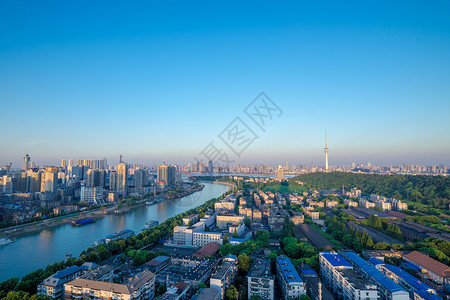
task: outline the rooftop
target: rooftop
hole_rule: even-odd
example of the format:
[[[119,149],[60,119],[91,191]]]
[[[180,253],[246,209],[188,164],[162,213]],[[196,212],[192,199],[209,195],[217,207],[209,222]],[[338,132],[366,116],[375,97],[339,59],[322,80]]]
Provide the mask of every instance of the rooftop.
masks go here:
[[[218,289],[210,288],[204,288],[200,290],[199,293],[196,298],[194,298],[195,296],[191,299],[200,300],[208,300],[213,299],[219,294],[219,290]]]
[[[71,266],[60,271],[59,271],[53,275],[52,276],[52,277],[60,279],[64,278],[80,271],[83,270],[81,267],[74,265],[75,266]]]
[[[403,256],[403,258],[405,258],[413,262],[418,265],[422,266],[422,267],[427,269],[440,276],[445,277],[450,277],[450,267],[435,260],[426,255],[423,254],[417,251],[414,251],[410,253]]]
[[[201,248],[196,252],[192,255],[198,258],[203,258],[207,256],[211,256],[218,252],[220,249],[220,245],[219,245],[216,243],[209,243]]]
[[[224,277],[224,276],[233,265],[232,263],[228,262],[225,261],[217,270],[211,277],[213,279],[220,279]]]
[[[361,290],[376,290],[377,288],[375,284],[372,284],[365,278],[360,274],[353,269],[345,269],[339,271],[347,278],[350,283],[352,283],[355,288]]]
[[[384,287],[392,293],[401,292],[408,293],[396,283],[387,277],[377,269],[373,265],[369,263],[354,252],[349,251],[347,252],[341,252],[344,256],[355,264],[376,281],[380,285]]]
[[[401,278],[416,289],[419,290],[423,290],[429,292],[427,291],[433,290],[431,287],[419,280],[407,272],[398,267],[392,265],[386,264],[385,263],[384,267],[395,274]]]
[[[286,281],[286,282],[291,283],[297,282],[301,283],[303,282],[300,277],[298,273],[288,257],[283,257],[281,256],[276,258],[277,263],[282,272],[283,275]]]
[[[270,261],[271,260],[267,259],[256,258],[252,266],[248,275],[248,277],[273,277],[270,272]]]
[[[325,259],[334,267],[342,267],[351,268],[352,266],[350,263],[341,256],[339,254],[328,252],[321,252],[320,255]]]

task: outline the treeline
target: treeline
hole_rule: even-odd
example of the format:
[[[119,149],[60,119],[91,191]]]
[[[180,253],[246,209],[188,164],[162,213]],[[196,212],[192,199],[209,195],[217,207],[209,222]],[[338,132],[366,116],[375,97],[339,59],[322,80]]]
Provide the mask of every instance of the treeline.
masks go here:
[[[367,221],[367,225],[394,238],[398,240],[403,241],[403,237],[400,228],[396,225],[392,223],[388,220],[374,215],[371,215]]]
[[[329,217],[326,222],[327,224],[327,228],[326,232],[330,234],[333,238],[342,242],[346,246],[355,250],[360,253],[364,249],[377,249],[377,247],[373,242],[372,238],[367,234],[366,229],[362,232],[351,227],[348,230],[343,219],[338,219],[336,216],[331,219]]]
[[[341,190],[343,185],[348,190],[355,187],[362,190],[363,195],[377,194],[387,197],[393,197],[400,200],[410,201],[431,206],[440,209],[447,210],[450,203],[450,178],[442,176],[408,175],[389,175],[361,174],[337,172],[328,173],[320,172],[314,173],[304,174],[288,180],[293,183],[298,180],[304,183],[306,187],[318,189],[336,189]]]
[[[182,224],[182,217],[192,214],[204,214],[209,208],[214,209],[214,204],[219,200],[223,199],[225,194],[218,198],[214,198],[195,208],[168,219],[159,225],[148,230],[145,230],[129,238],[111,242],[107,244],[96,247],[92,247],[82,252],[79,258],[70,258],[66,261],[57,262],[46,267],[46,268],[33,271],[21,278],[12,278],[0,283],[0,299],[6,297],[10,291],[23,292],[33,296],[37,291],[37,285],[45,279],[58,271],[73,265],[81,266],[85,262],[94,262],[99,263],[113,256],[123,254],[135,259],[134,265],[141,265],[159,253],[154,253],[139,249],[147,245],[155,243],[166,237],[172,236],[174,227]]]

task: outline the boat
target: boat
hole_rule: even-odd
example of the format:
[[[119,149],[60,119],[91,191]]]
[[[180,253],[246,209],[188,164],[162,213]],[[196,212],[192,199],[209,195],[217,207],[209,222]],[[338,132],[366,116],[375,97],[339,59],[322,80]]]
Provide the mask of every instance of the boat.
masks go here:
[[[93,223],[97,220],[90,218],[85,218],[87,219],[83,219],[76,221],[72,221],[72,225],[77,226],[87,225],[88,224]]]
[[[130,237],[134,235],[135,232],[134,231],[129,229],[126,229],[119,232],[106,236],[106,237],[105,241],[107,245],[109,242],[121,239],[125,239]]]
[[[147,222],[146,223],[143,230],[151,229],[152,228],[159,225],[159,222],[154,220],[151,220]]]
[[[15,240],[14,238],[12,239],[5,237],[1,238],[0,239],[0,245],[4,245],[14,242]]]

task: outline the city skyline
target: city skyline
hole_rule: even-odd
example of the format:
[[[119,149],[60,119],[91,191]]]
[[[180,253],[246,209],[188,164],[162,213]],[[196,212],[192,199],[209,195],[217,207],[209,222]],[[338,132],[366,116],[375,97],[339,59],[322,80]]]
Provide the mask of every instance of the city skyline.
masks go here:
[[[329,132],[330,165],[349,164],[354,161],[378,164],[450,164],[450,140],[445,138],[450,128],[446,115],[450,109],[449,71],[450,61],[448,33],[450,22],[446,14],[450,4],[442,1],[431,5],[418,2],[391,3],[388,10],[381,4],[345,4],[329,2],[318,4],[286,3],[277,6],[262,2],[257,5],[239,3],[240,10],[232,3],[223,6],[209,3],[195,7],[178,2],[175,10],[162,3],[137,3],[130,5],[91,3],[87,11],[83,5],[54,3],[48,7],[31,3],[25,7],[16,2],[1,3],[0,92],[4,124],[15,124],[2,131],[0,163],[19,163],[23,155],[31,153],[36,161],[52,164],[65,157],[86,157],[115,159],[122,152],[133,162],[158,163],[165,161],[189,162],[235,118],[244,116],[243,109],[263,90],[283,111],[283,115],[269,124],[266,131],[253,127],[258,139],[239,156],[230,157],[242,163],[290,161],[294,163],[323,162],[323,131]],[[242,119],[250,126],[255,126],[250,119]]]

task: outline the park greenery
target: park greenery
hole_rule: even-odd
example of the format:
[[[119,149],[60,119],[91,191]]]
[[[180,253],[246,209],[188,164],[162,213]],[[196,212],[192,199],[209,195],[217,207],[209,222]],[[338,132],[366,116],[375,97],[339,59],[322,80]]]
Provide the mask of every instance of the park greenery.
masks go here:
[[[450,178],[442,176],[408,175],[391,175],[361,174],[337,172],[328,173],[322,172],[315,172],[301,175],[288,180],[290,182],[301,181],[306,188],[325,189],[336,189],[341,190],[343,186],[348,190],[352,188],[359,188],[364,195],[376,194],[407,201],[408,205],[411,203],[416,203],[415,209],[424,213],[428,213],[438,215],[444,211],[448,212],[450,201]]]

